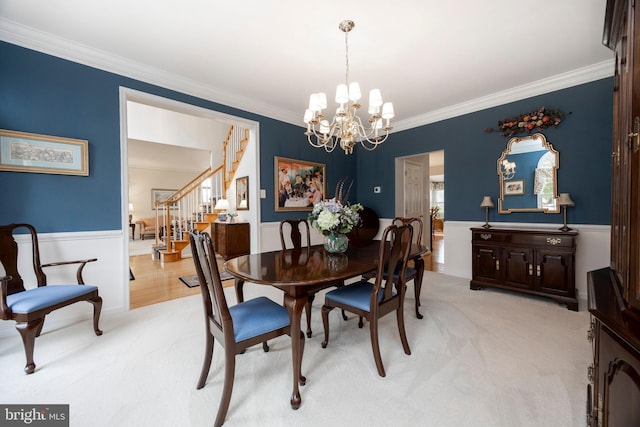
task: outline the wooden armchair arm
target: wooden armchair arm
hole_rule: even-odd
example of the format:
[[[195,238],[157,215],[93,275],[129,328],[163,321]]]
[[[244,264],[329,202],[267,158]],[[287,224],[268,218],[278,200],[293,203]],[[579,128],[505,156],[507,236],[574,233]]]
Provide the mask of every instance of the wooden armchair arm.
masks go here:
[[[13,276],[2,276],[0,279],[0,319],[7,320],[11,319],[11,311],[8,306],[6,301],[7,297],[8,289],[8,284],[12,277]]]
[[[84,267],[87,263],[97,261],[97,258],[90,259],[72,261],[57,262],[45,264],[41,265],[42,268],[65,265],[74,264],[80,264],[77,271],[76,276],[78,283],[79,284],[83,285],[84,283],[82,276],[82,272]]]

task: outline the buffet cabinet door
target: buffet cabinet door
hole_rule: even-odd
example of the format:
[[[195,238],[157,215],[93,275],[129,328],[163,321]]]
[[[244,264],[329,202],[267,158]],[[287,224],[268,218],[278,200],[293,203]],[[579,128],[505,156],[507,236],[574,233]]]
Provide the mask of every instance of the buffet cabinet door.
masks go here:
[[[473,280],[479,282],[486,284],[500,284],[502,281],[501,272],[501,248],[489,246],[474,245],[472,249],[472,258]]]
[[[595,411],[598,426],[609,427],[621,427],[640,426],[640,355],[630,346],[607,328],[600,324],[600,330],[597,337],[599,352],[598,363],[599,377],[596,383],[597,391],[594,397]]]

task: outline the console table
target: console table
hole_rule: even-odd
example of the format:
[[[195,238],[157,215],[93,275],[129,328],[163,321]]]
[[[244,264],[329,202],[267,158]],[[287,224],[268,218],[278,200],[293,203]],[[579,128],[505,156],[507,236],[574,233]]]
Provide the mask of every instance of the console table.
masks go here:
[[[549,297],[567,305],[568,310],[578,311],[578,304],[575,287],[575,257],[577,232],[573,231],[501,229],[495,228],[472,228],[472,279],[469,287],[475,291],[487,287],[507,289],[529,294]]]
[[[223,257],[225,261],[231,258],[250,253],[250,224],[246,222],[231,223],[214,221],[212,224],[212,234],[213,242],[216,253]]]

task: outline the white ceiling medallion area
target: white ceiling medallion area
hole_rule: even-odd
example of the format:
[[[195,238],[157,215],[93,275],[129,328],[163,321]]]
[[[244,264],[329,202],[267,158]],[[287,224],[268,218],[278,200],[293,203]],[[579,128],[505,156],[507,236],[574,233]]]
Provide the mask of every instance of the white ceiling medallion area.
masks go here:
[[[388,87],[388,83],[378,82],[376,77],[370,77],[385,90],[386,94],[398,104],[395,109],[394,133],[403,130],[519,100],[612,76],[614,68],[612,55],[600,42],[604,11],[604,2],[600,5],[583,6],[575,0],[566,2],[554,3],[552,6],[556,12],[535,21],[536,34],[556,35],[552,42],[552,51],[548,52],[542,49],[539,56],[535,49],[525,54],[512,56],[512,61],[495,62],[495,58],[500,57],[492,54],[500,48],[495,46],[484,46],[474,35],[473,49],[466,54],[483,58],[482,54],[488,47],[494,60],[489,59],[485,62],[478,63],[485,71],[489,68],[493,76],[479,74],[481,70],[462,66],[456,69],[457,83],[428,77],[437,71],[451,70],[443,61],[450,59],[442,56],[441,61],[428,61],[429,66],[422,69],[426,82],[451,89],[465,84],[463,92],[458,92],[458,101],[461,93],[475,93],[476,97],[461,102],[447,102],[440,99],[439,105],[445,105],[441,108],[429,107],[431,95],[422,85],[420,89],[410,86],[419,83],[412,79],[400,79]],[[18,2],[7,2],[3,7],[3,16],[0,20],[0,39],[7,42],[111,72],[157,85],[208,100],[300,126],[300,108],[305,108],[302,100],[297,108],[280,102],[287,98],[304,96],[304,90],[289,90],[282,92],[283,88],[277,88],[282,94],[280,98],[269,95],[274,88],[267,84],[261,86],[263,93],[259,94],[258,91],[231,93],[227,85],[207,83],[196,75],[207,70],[201,70],[197,60],[191,66],[196,72],[190,76],[168,71],[171,67],[160,67],[140,62],[142,55],[125,58],[124,51],[112,50],[113,53],[88,45],[90,38],[92,43],[96,36],[93,31],[102,31],[100,26],[110,21],[112,13],[122,13],[117,10],[107,10],[103,11],[107,16],[101,17],[101,22],[95,22],[96,29],[91,23],[90,17],[81,12],[65,18],[63,29],[69,30],[66,34],[76,33],[75,41],[62,36],[61,23],[56,24],[55,19],[44,20],[40,18],[47,12],[29,4]],[[264,79],[273,83],[273,75],[266,73],[266,67],[273,71],[280,68],[280,76],[285,75],[293,80],[306,73],[294,71],[307,64],[301,59],[305,56],[292,54],[298,50],[285,47],[282,32],[271,22],[269,29],[260,29],[263,24],[256,18],[256,22],[252,21],[247,24],[249,28],[257,26],[255,31],[261,31],[261,49],[270,49],[256,53],[256,33],[251,33],[237,44],[244,41],[253,43],[253,48],[244,47],[244,52],[254,52],[257,58],[277,58],[277,66],[261,67],[259,72],[255,77]],[[407,42],[405,47],[418,46],[425,52],[434,44],[427,41],[437,36],[439,46],[445,41],[451,52],[465,52],[463,47],[454,43],[462,42],[451,32],[433,35],[435,30],[428,30],[429,26],[425,25],[420,27],[412,26],[403,35],[401,31],[393,32],[385,31],[384,45],[378,50],[388,63],[400,64],[411,63],[414,70],[420,63],[420,57],[429,55],[415,55],[415,50],[404,48],[406,39],[399,39],[408,35],[419,41],[413,43]],[[510,70],[513,63],[521,63],[530,57],[537,58],[537,68],[559,70],[553,75],[541,78],[545,72],[538,72],[538,78],[530,79],[528,83],[507,87],[503,90],[499,90],[500,85],[496,83],[496,77],[505,81],[516,81],[509,78],[523,73]],[[504,11],[483,5],[483,18],[479,24],[483,34],[475,34],[479,37],[490,35],[495,37],[495,32],[483,21],[491,21]],[[317,25],[300,30],[305,34],[305,44],[311,40],[310,36],[316,29],[324,31],[325,23],[318,22],[319,18],[313,20]],[[424,102],[416,103],[413,98],[413,110],[409,110],[409,102],[401,94],[410,94],[415,97],[414,91],[423,94]],[[567,64],[588,64],[581,67],[572,66],[561,68],[561,62],[578,48],[581,50],[579,57],[572,58],[573,62],[567,60]],[[422,5],[412,5],[413,15],[418,14],[424,19],[433,19],[423,9],[427,7],[426,3]],[[105,47],[118,46],[118,35],[114,32],[102,40]],[[495,92],[482,96],[476,96],[482,93],[482,87],[485,86],[483,78],[490,78]],[[333,52],[329,57],[322,56],[314,67],[323,70],[323,63],[338,62]],[[367,46],[371,37],[365,34],[362,38],[366,40],[356,47],[354,38],[354,54],[362,49],[362,46]],[[50,12],[61,13],[64,7],[70,7],[65,0],[60,3]],[[532,23],[527,24],[537,12],[537,9],[546,9],[541,6],[526,16],[527,21],[523,21],[521,27]],[[450,6],[444,4],[438,6],[438,13],[451,13]],[[463,16],[459,16],[458,29],[465,21],[470,29],[474,24]],[[568,18],[562,18],[566,8],[573,8],[577,11]],[[461,80],[459,76],[465,75],[462,70],[469,70],[466,74],[474,73],[474,79]],[[388,14],[400,14],[403,8],[401,4],[388,11]],[[149,51],[149,45],[132,46],[130,42],[126,48],[133,50],[137,48]],[[505,19],[500,34],[505,33],[506,29],[514,19]],[[353,16],[359,22],[363,22],[362,29],[366,31],[367,26],[358,13]],[[359,75],[364,71],[358,68],[358,76],[363,85],[372,85]],[[139,24],[151,26],[146,30],[157,32],[157,28],[152,27],[153,22]],[[526,39],[527,33],[514,34],[514,38]],[[453,56],[461,62],[466,55],[457,53]],[[297,32],[297,27],[287,31],[289,39],[292,39],[291,34]],[[467,6],[473,9],[480,6],[468,1]],[[541,61],[551,61],[548,66],[539,67]],[[326,38],[324,45],[333,46],[333,41]],[[448,30],[448,26],[437,24],[441,31]],[[41,8],[51,8],[55,6],[41,3]],[[468,34],[463,40],[468,48],[469,40]],[[237,7],[230,4],[219,7],[232,8]],[[572,34],[572,37],[560,37],[560,34]],[[330,21],[332,28],[342,16],[335,21]],[[92,6],[85,4],[82,8],[89,10]],[[237,73],[240,80],[246,73]],[[164,3],[163,10],[167,13],[168,6]],[[486,67],[487,63],[495,63],[492,67]],[[225,38],[234,38],[234,45],[236,40],[232,34]],[[184,34],[176,30],[171,34]],[[94,38],[85,37],[89,32]],[[168,52],[167,60],[173,56]],[[389,18],[388,22],[392,24],[394,20]],[[216,27],[212,26],[210,31],[215,31]],[[159,65],[162,58],[156,58]],[[44,27],[52,32],[44,32]],[[502,36],[502,41],[510,42]],[[270,42],[278,37],[278,42]],[[304,78],[306,86],[309,78]],[[366,16],[370,23],[372,17]],[[306,22],[304,18],[296,21]],[[404,57],[394,56],[402,54],[406,55]],[[407,69],[401,72],[406,73],[411,70]],[[300,84],[298,80],[290,82]],[[251,16],[258,12],[251,11]],[[558,7],[562,10],[556,14]],[[364,48],[365,53],[371,49]],[[563,69],[571,71],[558,72]],[[256,4],[256,8],[263,7]],[[434,72],[427,72],[430,68]],[[188,43],[189,39],[182,42]],[[573,51],[567,50],[573,47]],[[236,83],[241,85],[242,81]],[[399,109],[400,104],[403,108]]]

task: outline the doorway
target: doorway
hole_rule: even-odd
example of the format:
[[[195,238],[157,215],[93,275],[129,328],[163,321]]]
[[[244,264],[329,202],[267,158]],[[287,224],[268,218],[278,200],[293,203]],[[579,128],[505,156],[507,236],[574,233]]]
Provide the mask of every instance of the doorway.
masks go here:
[[[427,245],[431,252],[431,260],[427,263],[432,271],[444,272],[444,246],[445,242],[444,227],[444,150],[440,150],[398,158],[395,162],[396,189],[395,208],[395,216],[418,217],[422,219],[424,225],[423,244]],[[434,191],[434,187],[440,190]]]
[[[143,106],[153,108],[158,116],[150,130],[157,133],[171,127],[183,128],[182,134],[168,138],[158,134],[153,137],[143,138],[144,144],[156,147],[143,159],[149,163],[162,163],[161,152],[196,154],[199,160],[205,155],[207,167],[214,164],[215,149],[214,145],[217,140],[220,145],[220,159],[222,155],[222,143],[231,124],[250,129],[251,141],[246,150],[252,153],[247,158],[253,163],[252,168],[255,172],[250,181],[254,184],[248,191],[256,194],[259,187],[258,123],[215,111],[121,87],[120,96],[122,199],[123,259],[124,269],[127,273],[123,291],[126,307],[132,308],[177,298],[199,292],[199,288],[188,288],[178,279],[187,273],[196,274],[190,257],[176,263],[163,263],[153,257],[151,252],[139,259],[132,261],[129,247],[130,237],[129,217],[131,178],[129,167],[131,151],[129,149],[133,139],[130,134],[132,130],[138,129],[135,117],[128,109]],[[154,216],[151,206],[151,195],[147,188],[142,196],[142,203],[134,203],[133,221],[142,216]],[[247,214],[248,221],[256,225],[251,228],[251,239],[258,243],[259,236],[257,222],[259,215],[259,203],[254,203],[255,208]],[[143,289],[144,301],[132,304],[131,291],[134,284]],[[210,136],[202,137],[201,133],[194,138],[195,130],[199,125],[194,122],[206,122],[205,128],[211,128]],[[157,184],[154,188],[178,189],[179,187]],[[223,130],[220,136],[216,136],[215,132],[218,128]],[[133,272],[134,279],[130,281],[129,272]],[[141,211],[136,205],[145,207]],[[182,185],[190,181],[185,180]],[[135,269],[129,269],[135,265]]]

